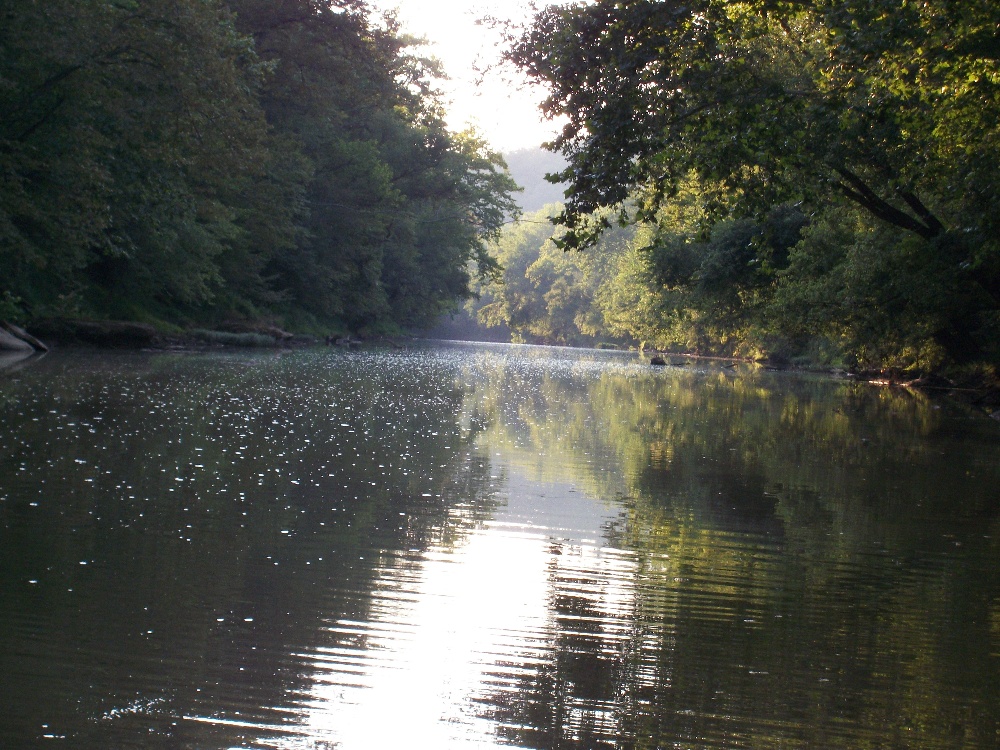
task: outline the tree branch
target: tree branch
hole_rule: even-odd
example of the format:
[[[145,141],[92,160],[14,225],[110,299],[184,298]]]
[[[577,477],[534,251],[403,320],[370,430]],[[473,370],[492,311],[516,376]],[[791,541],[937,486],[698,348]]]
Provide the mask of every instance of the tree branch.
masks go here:
[[[905,201],[917,210],[905,195],[909,195],[927,216],[922,216],[928,223],[923,223],[882,199],[858,176],[842,166],[834,166],[833,168],[846,182],[838,182],[837,186],[846,197],[858,204],[877,218],[929,240],[940,234],[944,227],[912,194],[902,194]]]
[[[900,195],[903,199],[910,207],[923,221],[931,231],[933,231],[935,236],[944,232],[945,227],[914,194],[908,191],[900,191]]]
[[[67,97],[58,97],[52,105],[47,108],[45,112],[30,125],[17,135],[15,140],[22,142],[26,141],[29,137],[48,121],[51,116],[62,106]]]

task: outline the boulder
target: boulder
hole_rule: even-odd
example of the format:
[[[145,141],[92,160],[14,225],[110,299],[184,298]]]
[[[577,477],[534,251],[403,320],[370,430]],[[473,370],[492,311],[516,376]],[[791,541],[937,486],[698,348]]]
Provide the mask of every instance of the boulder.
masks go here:
[[[19,352],[23,351],[30,352],[36,351],[32,345],[11,333],[4,327],[0,327],[0,351]]]
[[[227,321],[216,326],[217,330],[226,332],[242,334],[246,333],[250,333],[269,336],[278,341],[283,341],[292,339],[295,335],[269,323],[245,321]]]
[[[22,328],[6,321],[0,321],[0,328],[31,346],[34,351],[47,352],[48,348],[45,344],[40,341]]]

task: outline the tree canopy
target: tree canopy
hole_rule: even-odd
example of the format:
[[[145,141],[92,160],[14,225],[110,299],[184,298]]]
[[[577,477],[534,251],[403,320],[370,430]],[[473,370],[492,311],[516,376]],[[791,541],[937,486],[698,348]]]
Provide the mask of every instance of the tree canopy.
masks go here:
[[[433,83],[442,71],[423,58],[391,17],[376,19],[361,0],[169,0],[84,0],[80,2],[13,0],[0,13],[0,297],[5,309],[26,318],[60,315],[159,319],[175,323],[268,318],[302,329],[384,330],[425,324],[469,295],[471,277],[496,270],[485,248],[515,208],[509,194],[516,188],[502,161],[477,134],[449,132]]]
[[[748,256],[732,255],[731,263],[755,263],[772,274],[766,296],[785,300],[771,310],[770,327],[801,328],[802,320],[787,321],[791,299],[801,302],[825,284],[836,300],[877,305],[871,336],[895,338],[897,360],[964,361],[994,357],[1000,294],[1000,185],[996,182],[1000,160],[1000,11],[993,3],[889,0],[751,0],[737,3],[714,0],[605,0],[545,7],[509,52],[509,59],[550,89],[546,112],[566,117],[567,125],[552,144],[570,163],[559,177],[568,183],[567,203],[558,221],[566,226],[563,247],[588,247],[611,222],[599,209],[616,208],[622,221],[651,222],[663,230],[653,247],[677,246],[675,226],[663,221],[665,209],[694,181],[701,213],[700,235],[684,241],[696,252],[720,222],[745,219],[762,226],[779,206],[796,206],[811,226],[797,251],[787,251],[778,263],[752,252],[760,244],[748,235]],[[850,340],[855,354],[865,338],[834,304],[812,312],[813,332],[821,322],[830,335]],[[841,228],[835,256],[806,246],[835,225]],[[867,272],[876,264],[888,274],[882,280]]]

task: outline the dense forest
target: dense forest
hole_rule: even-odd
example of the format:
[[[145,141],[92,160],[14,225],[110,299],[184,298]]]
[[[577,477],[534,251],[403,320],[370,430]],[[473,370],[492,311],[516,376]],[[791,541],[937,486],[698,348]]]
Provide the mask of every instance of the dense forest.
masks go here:
[[[1000,352],[1000,6],[987,2],[861,0],[621,0],[545,6],[510,40],[505,59],[549,92],[543,110],[566,124],[544,155],[530,150],[510,155],[512,170],[475,132],[449,132],[434,82],[443,74],[390,17],[376,17],[362,0],[12,0],[3,9],[0,38],[0,318],[25,321],[63,316],[135,320],[182,327],[261,319],[293,330],[371,333],[425,329],[466,299],[464,330],[524,341],[582,345],[625,345],[875,369],[996,371]],[[520,205],[531,214],[518,223],[513,173],[529,186]],[[551,171],[552,185],[541,189],[534,172]]]
[[[556,177],[567,184],[566,204],[555,212],[559,233],[514,227],[500,243],[507,284],[492,291],[479,316],[484,323],[506,322],[524,340],[580,343],[613,336],[706,353],[735,353],[866,367],[925,370],[959,366],[996,368],[1000,354],[1000,5],[985,1],[818,0],[723,2],[718,0],[604,1],[542,8],[526,31],[514,40],[507,58],[551,91],[544,110],[568,123],[552,145],[569,163]],[[554,248],[586,250],[586,258],[561,258]]]
[[[299,331],[385,332],[427,325],[468,295],[471,278],[496,273],[486,245],[516,208],[510,193],[516,189],[501,159],[474,133],[450,133],[433,82],[442,74],[391,18],[374,17],[362,0],[10,0],[0,11],[0,318],[28,321],[45,317],[108,318],[181,326],[264,320]]]

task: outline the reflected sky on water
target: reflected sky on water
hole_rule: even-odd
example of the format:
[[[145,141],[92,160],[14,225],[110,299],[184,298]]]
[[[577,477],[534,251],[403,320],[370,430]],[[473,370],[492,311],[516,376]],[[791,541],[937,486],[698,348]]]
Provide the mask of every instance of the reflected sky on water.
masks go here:
[[[0,746],[99,748],[450,748],[863,747],[988,748],[1000,743],[1000,588],[997,581],[1000,425],[955,405],[915,394],[818,377],[697,363],[653,369],[633,354],[525,347],[427,344],[403,350],[196,354],[57,354],[0,374],[0,663],[3,675]]]

